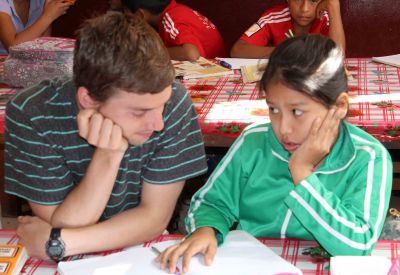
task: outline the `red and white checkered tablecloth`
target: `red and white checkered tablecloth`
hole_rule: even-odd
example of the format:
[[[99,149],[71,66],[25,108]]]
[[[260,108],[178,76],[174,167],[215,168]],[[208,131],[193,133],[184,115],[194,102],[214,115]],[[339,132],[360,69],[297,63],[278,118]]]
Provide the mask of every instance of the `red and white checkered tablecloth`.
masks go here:
[[[362,128],[383,142],[395,140],[400,140],[400,68],[385,65],[372,62],[370,58],[353,58],[345,60],[349,73],[349,93],[351,100],[348,121]],[[259,90],[256,83],[243,84],[239,75],[229,77],[182,81],[183,85],[188,89],[198,113],[202,132],[207,134],[237,137],[246,125],[259,121],[268,121],[268,112],[265,101],[259,97]]]
[[[317,246],[316,242],[312,241],[289,239],[272,239],[262,238],[259,240],[272,249],[275,253],[279,255],[302,270],[304,275],[309,275],[313,274],[322,275],[329,274],[329,260],[316,260],[308,255],[303,255],[302,253],[304,249]],[[56,275],[56,264],[51,261],[46,261],[30,258],[26,263],[21,274],[32,275],[30,274],[41,275]],[[372,253],[373,256],[385,256],[392,260],[398,257],[400,252],[400,241],[378,241]],[[0,243],[16,243],[17,241],[16,232],[13,230],[0,230]],[[170,240],[181,239],[182,235],[162,235],[151,242],[146,243],[143,245],[147,247],[154,243]],[[114,250],[105,252],[69,257],[69,260],[79,259],[96,256],[102,256],[122,250]]]
[[[370,58],[350,58],[345,61],[350,75],[349,82],[349,94],[352,100],[347,121],[362,128],[383,142],[394,141],[400,141],[400,68],[372,62]],[[259,97],[259,90],[256,83],[242,84],[240,73],[229,77],[194,80],[187,80],[181,81],[189,91],[199,116],[200,125],[203,133],[206,134],[237,137],[245,126],[258,121],[268,121],[268,110],[264,99]],[[5,103],[17,91],[1,83],[1,72],[0,74],[0,134],[4,133],[4,115]],[[2,60],[4,61],[5,56],[0,56],[0,73]]]

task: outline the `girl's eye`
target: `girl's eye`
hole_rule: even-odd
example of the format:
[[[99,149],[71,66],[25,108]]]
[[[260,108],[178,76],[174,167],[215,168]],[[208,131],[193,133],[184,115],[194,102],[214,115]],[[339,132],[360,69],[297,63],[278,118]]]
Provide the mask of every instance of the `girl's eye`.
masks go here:
[[[294,115],[297,116],[301,116],[303,113],[303,111],[296,109],[294,109],[293,112]]]
[[[275,114],[279,112],[277,108],[273,107],[269,107],[269,112]]]

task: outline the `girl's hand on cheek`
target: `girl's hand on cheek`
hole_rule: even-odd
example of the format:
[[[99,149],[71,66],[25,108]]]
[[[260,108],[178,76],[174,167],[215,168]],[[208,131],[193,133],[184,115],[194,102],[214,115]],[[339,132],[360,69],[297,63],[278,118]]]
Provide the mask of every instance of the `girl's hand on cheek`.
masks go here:
[[[301,145],[292,155],[289,161],[289,169],[292,175],[293,181],[296,185],[301,181],[312,173],[314,168],[328,155],[337,138],[341,119],[340,110],[335,107],[330,109],[323,121],[319,117],[314,120],[307,138]]]

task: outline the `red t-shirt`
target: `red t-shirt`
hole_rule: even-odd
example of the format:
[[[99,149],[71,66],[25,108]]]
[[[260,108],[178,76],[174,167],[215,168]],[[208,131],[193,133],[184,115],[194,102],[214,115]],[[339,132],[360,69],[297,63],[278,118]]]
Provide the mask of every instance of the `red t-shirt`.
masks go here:
[[[200,55],[206,58],[224,57],[226,56],[226,52],[223,40],[215,25],[207,18],[196,11],[184,5],[176,3],[175,0],[171,0],[171,2],[162,13],[161,18],[161,23],[159,27],[159,34],[167,48],[188,43],[193,44],[198,48]]]
[[[287,3],[282,5],[278,5],[264,12],[260,19],[254,24],[242,35],[240,39],[252,44],[263,46],[276,46],[286,39],[290,33],[289,30],[291,30],[295,36],[295,31],[292,23],[292,19]],[[322,34],[327,36],[329,33],[329,19],[326,11],[320,19],[315,19],[310,29],[310,34]]]

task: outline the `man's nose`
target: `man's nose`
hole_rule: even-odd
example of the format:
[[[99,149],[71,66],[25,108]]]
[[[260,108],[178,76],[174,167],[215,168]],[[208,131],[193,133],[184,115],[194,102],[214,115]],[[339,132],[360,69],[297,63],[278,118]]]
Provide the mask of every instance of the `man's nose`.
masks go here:
[[[153,131],[161,131],[164,127],[164,122],[162,112],[158,110],[154,110],[149,116],[149,123]]]

